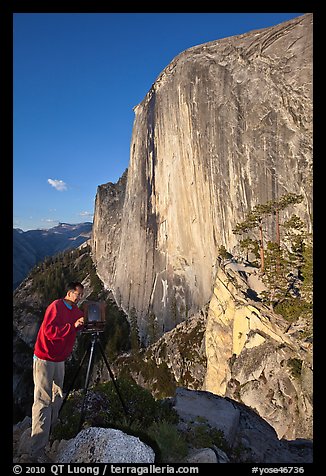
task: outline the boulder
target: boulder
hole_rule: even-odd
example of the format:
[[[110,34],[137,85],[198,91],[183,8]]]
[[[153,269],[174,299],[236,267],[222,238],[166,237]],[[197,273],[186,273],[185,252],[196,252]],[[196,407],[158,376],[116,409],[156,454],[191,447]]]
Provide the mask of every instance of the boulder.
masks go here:
[[[68,441],[62,450],[59,449],[57,456],[57,463],[154,463],[155,458],[155,454],[152,448],[142,442],[139,438],[126,434],[119,430],[106,428],[90,427],[79,432],[76,437]]]
[[[226,440],[231,447],[233,445],[239,422],[240,412],[231,402],[223,398],[216,396],[209,392],[197,391],[193,391],[183,388],[177,388],[175,397],[174,408],[178,413],[181,419],[186,422],[190,422],[199,419],[204,420],[209,426],[214,427],[222,431]]]

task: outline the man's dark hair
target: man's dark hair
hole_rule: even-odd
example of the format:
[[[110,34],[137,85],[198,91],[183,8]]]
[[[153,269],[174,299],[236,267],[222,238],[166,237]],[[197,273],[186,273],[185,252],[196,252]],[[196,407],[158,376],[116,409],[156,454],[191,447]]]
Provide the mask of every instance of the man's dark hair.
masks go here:
[[[84,289],[84,287],[80,282],[76,281],[73,281],[69,283],[66,287],[66,294],[68,291],[72,291],[76,290],[77,287],[79,287],[83,289]]]

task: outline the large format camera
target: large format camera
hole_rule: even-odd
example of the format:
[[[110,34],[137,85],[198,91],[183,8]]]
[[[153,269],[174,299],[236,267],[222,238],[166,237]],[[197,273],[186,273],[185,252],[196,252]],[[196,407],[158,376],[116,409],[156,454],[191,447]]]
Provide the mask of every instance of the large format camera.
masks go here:
[[[84,327],[82,332],[103,332],[105,325],[105,309],[106,303],[103,301],[98,302],[96,301],[90,301],[86,300],[83,304],[84,320]]]

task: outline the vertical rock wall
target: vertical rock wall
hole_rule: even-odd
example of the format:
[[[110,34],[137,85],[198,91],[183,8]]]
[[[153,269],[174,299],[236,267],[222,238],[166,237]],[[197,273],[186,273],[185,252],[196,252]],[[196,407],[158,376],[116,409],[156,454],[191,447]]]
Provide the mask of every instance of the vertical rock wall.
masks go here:
[[[205,340],[207,366],[203,389],[219,395],[226,396],[239,401],[252,408],[274,428],[280,438],[292,439],[299,438],[313,438],[313,399],[312,390],[313,370],[312,347],[310,343],[299,337],[297,340],[291,332],[289,322],[272,312],[261,302],[250,301],[247,296],[249,274],[232,266],[232,264],[218,270],[213,294],[208,307]]]
[[[118,302],[127,312],[135,307],[141,331],[145,326],[146,316],[151,312],[155,314],[161,333],[167,331],[202,307],[210,299],[216,270],[216,258],[221,244],[234,253],[237,239],[232,230],[252,207],[290,192],[303,194],[305,200],[294,210],[311,228],[312,183],[312,14],[307,14],[277,26],[196,46],[178,55],[160,75],[142,102],[136,107],[124,201],[120,203],[121,230],[115,237],[102,231],[111,213],[110,208],[103,209],[103,193],[97,196],[93,232],[93,256],[100,277],[114,293]]]

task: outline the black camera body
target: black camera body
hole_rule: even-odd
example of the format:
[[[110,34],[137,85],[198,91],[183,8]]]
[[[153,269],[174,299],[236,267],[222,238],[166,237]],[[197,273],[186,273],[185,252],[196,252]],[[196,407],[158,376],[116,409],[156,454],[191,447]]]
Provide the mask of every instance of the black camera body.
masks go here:
[[[106,303],[103,301],[98,302],[96,301],[91,301],[87,300],[83,302],[84,322],[84,327],[82,332],[103,332],[105,325],[105,311]]]

